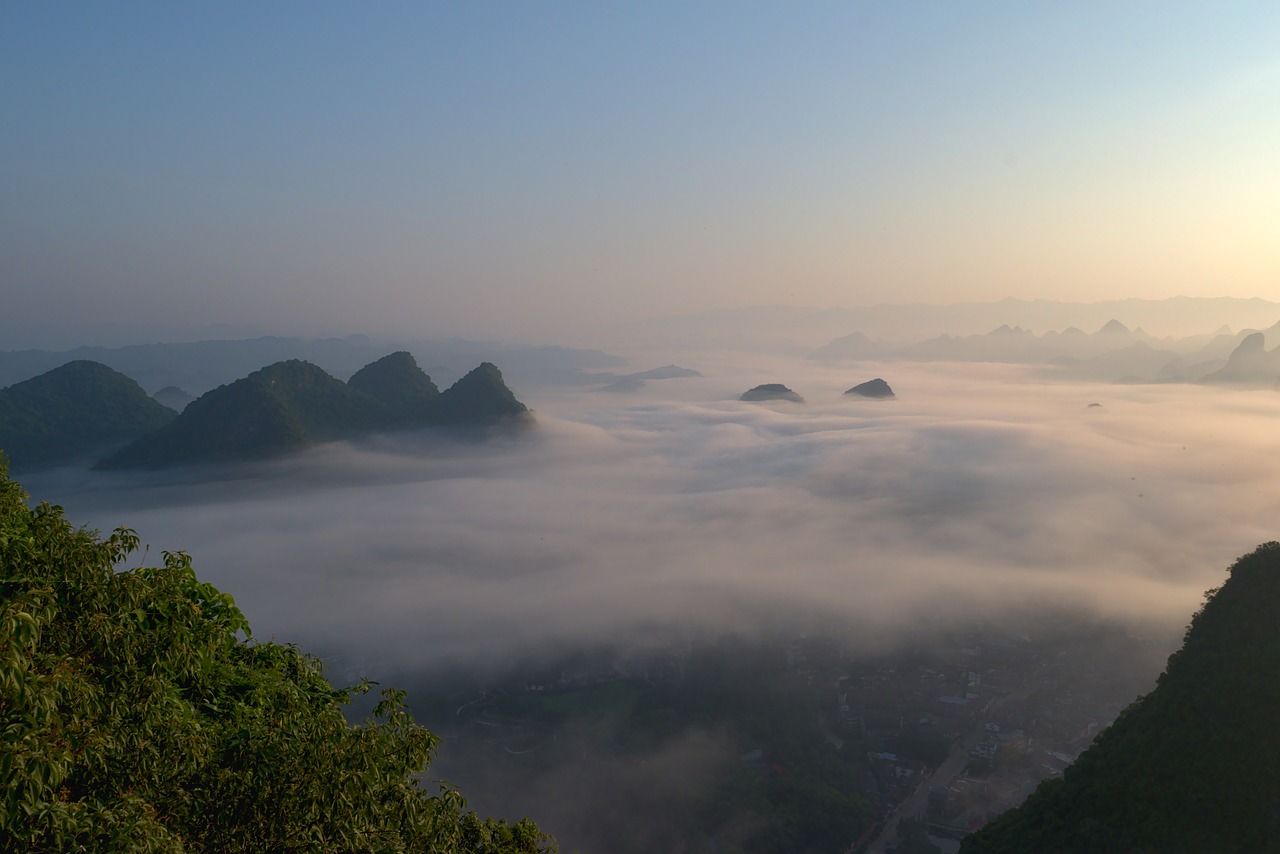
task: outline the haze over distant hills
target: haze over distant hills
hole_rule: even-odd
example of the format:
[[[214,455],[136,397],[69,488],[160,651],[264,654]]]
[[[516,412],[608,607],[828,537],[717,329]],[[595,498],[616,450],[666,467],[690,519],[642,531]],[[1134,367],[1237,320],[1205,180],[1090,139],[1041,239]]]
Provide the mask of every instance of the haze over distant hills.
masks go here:
[[[1266,330],[1280,319],[1280,303],[1257,299],[1179,297],[1166,300],[1116,300],[1092,303],[1021,300],[946,305],[881,305],[858,308],[805,309],[782,306],[760,306],[662,318],[605,329],[584,329],[581,336],[629,352],[686,352],[736,350],[799,355],[819,352],[825,358],[974,358],[1036,362],[1062,358],[1081,360],[1073,369],[1079,375],[1111,381],[1134,371],[1115,372],[1113,364],[1090,365],[1089,360],[1140,342],[1158,353],[1131,355],[1141,372],[1165,350],[1174,351],[1157,370],[1168,368],[1158,379],[1184,375],[1200,361],[1221,360],[1202,374],[1221,368],[1243,330]],[[311,339],[281,336],[56,350],[0,351],[0,386],[15,383],[78,358],[97,361],[136,379],[149,394],[174,385],[195,396],[274,362],[301,358],[342,379],[389,351],[408,350],[435,379],[449,383],[483,360],[504,366],[505,376],[515,384],[607,384],[626,377],[659,379],[615,371],[629,362],[621,356],[599,350],[454,339],[379,339],[363,334],[338,338]],[[1111,344],[1091,338],[1113,319],[1134,336]],[[1213,340],[1226,327],[1226,340]],[[1175,355],[1184,362],[1170,366]]]
[[[1091,334],[1075,327],[1038,333],[1004,324],[984,334],[961,336],[945,334],[908,345],[888,345],[857,330],[815,349],[812,358],[833,362],[874,359],[899,359],[917,361],[965,361],[1041,365],[1064,377],[1105,381],[1152,382],[1196,382],[1271,385],[1280,379],[1280,354],[1265,352],[1265,339],[1280,340],[1280,321],[1262,332],[1247,328],[1235,333],[1225,326],[1214,332],[1183,337],[1156,338],[1140,328],[1130,329],[1114,318]]]
[[[855,318],[867,325],[826,342],[811,337],[807,351],[814,359],[834,363],[869,360],[974,361],[1032,365],[1049,377],[1111,382],[1190,382],[1271,388],[1280,383],[1280,304],[1259,300],[1177,298],[1163,301],[1126,300],[1087,304],[1009,300],[948,306],[879,306],[853,311],[802,312],[795,309],[758,309],[674,319],[667,335],[687,334],[682,348],[694,350],[725,340],[715,330],[770,327],[784,336],[812,335],[835,321],[845,325]],[[177,410],[191,396],[269,364],[306,363],[315,371],[274,378],[286,386],[297,381],[336,406],[327,415],[337,421],[311,418],[301,398],[287,400],[242,386],[219,394],[224,405],[234,397],[239,402],[226,411],[253,412],[258,432],[215,449],[216,441],[200,452],[170,450],[145,463],[135,450],[111,463],[137,465],[207,453],[211,459],[238,458],[259,442],[259,452],[373,430],[425,424],[463,423],[512,412],[514,399],[501,377],[466,376],[458,366],[477,353],[500,353],[510,357],[510,373],[529,383],[596,387],[603,391],[635,392],[648,381],[700,376],[698,371],[674,365],[627,373],[605,370],[627,365],[627,359],[601,351],[461,341],[415,342],[417,355],[440,363],[429,370],[433,376],[460,379],[459,388],[440,392],[406,349],[388,362],[380,358],[388,349],[365,336],[316,340],[267,337],[248,340],[139,345],[114,349],[84,348],[58,353],[42,351],[0,352],[0,381],[17,383],[88,354],[99,356],[104,368],[128,374],[146,390],[163,391],[163,400]],[[62,449],[39,465],[119,445],[148,431],[123,432],[106,416],[97,420],[110,435],[88,434],[77,445],[55,430],[39,441]],[[1099,317],[1115,313],[1094,327],[1064,326],[1036,333],[1016,321]],[[915,340],[891,342],[885,330],[922,329],[949,322],[952,330]],[[29,460],[13,460],[18,472],[37,458],[15,422],[9,426],[7,442]],[[199,420],[218,422],[205,403],[168,434],[170,443]],[[1134,319],[1161,329],[1186,328],[1188,312],[1202,324],[1194,335],[1154,335]],[[1209,325],[1222,320],[1266,317],[1271,323],[1261,328]],[[491,392],[473,413],[465,389],[482,386]],[[963,334],[959,331],[986,317],[1000,322],[982,333]],[[750,344],[749,333],[736,343]]]
[[[1114,318],[1130,328],[1142,327],[1158,337],[1199,335],[1222,327],[1263,329],[1280,319],[1280,302],[1258,299],[1176,297],[1162,300],[1128,299],[1084,303],[1013,299],[944,305],[886,304],[852,308],[800,308],[792,306],[756,306],[658,318],[628,324],[612,335],[612,341],[641,341],[653,347],[710,350],[739,349],[798,354],[810,352],[820,344],[859,330],[885,346],[900,347],[945,334],[960,337],[986,333],[1004,324],[1037,332],[1068,329],[1097,330]]]
[[[625,394],[636,392],[645,387],[647,381],[699,377],[703,376],[700,372],[673,364],[626,374],[618,374],[610,372],[603,372],[592,375],[594,380],[605,384],[596,391]]]
[[[623,358],[598,351],[549,346],[523,347],[487,341],[447,340],[381,341],[361,334],[338,338],[313,339],[273,336],[236,340],[209,340],[192,342],[140,344],[117,347],[80,347],[68,350],[0,351],[0,387],[21,381],[73,360],[95,360],[133,378],[145,389],[153,393],[170,385],[197,396],[267,365],[292,359],[307,361],[340,378],[352,375],[355,371],[391,351],[408,351],[435,378],[451,383],[481,361],[505,365],[508,378],[515,382],[550,381],[589,383],[595,381],[588,372],[625,365]]]

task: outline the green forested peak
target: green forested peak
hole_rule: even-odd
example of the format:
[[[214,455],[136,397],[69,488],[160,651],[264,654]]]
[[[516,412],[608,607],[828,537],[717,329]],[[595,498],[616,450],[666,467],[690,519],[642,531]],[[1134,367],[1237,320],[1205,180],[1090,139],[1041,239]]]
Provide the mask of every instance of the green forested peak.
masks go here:
[[[348,380],[348,385],[370,395],[400,413],[412,415],[430,405],[440,391],[426,373],[421,370],[413,356],[405,351],[398,351],[364,366]]]
[[[499,369],[490,362],[483,362],[460,379],[441,394],[436,406],[437,417],[442,424],[488,423],[525,416],[528,408],[518,400],[507,386]]]
[[[321,442],[350,439],[376,432],[445,426],[470,429],[527,417],[527,408],[515,398],[493,363],[482,363],[442,394],[409,353],[400,351],[368,364],[344,383],[310,362],[294,359],[273,363],[232,383],[218,387],[187,405],[178,416],[151,400],[173,422],[138,439],[97,464],[102,469],[147,468],[268,458]]]
[[[174,412],[151,398],[134,380],[100,363],[86,360],[74,360],[40,375],[0,390],[0,447],[12,461],[16,470],[30,470],[74,461],[78,458],[108,450],[163,426],[175,417]]]

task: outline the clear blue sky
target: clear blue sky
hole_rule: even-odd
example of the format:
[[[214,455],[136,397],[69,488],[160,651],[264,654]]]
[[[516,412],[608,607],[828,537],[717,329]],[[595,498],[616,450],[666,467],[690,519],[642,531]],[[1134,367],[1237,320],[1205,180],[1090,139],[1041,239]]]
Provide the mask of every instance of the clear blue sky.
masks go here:
[[[575,324],[748,304],[843,305],[1032,297],[1086,301],[1119,296],[1280,296],[1280,4],[940,2],[734,3],[8,3],[0,9],[0,331],[121,324],[239,324],[288,333],[355,331],[553,338]]]

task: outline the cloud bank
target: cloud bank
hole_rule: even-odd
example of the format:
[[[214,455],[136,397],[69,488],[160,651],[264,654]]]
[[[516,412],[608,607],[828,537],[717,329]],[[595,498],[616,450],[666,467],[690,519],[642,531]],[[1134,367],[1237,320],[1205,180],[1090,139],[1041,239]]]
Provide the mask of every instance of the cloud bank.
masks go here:
[[[1280,396],[1194,387],[1045,384],[1009,366],[886,364],[836,370],[798,361],[768,366],[714,365],[706,378],[659,382],[628,398],[543,388],[530,395],[541,426],[533,436],[448,446],[429,434],[323,446],[299,457],[191,482],[96,478],[84,485],[56,475],[28,485],[34,496],[62,502],[74,521],[105,530],[123,524],[136,528],[153,550],[185,548],[202,576],[235,595],[258,634],[294,641],[362,674],[510,659],[536,649],[598,641],[646,642],[668,631],[750,629],[788,616],[839,620],[875,644],[930,627],[1049,602],[1137,622],[1183,625],[1234,557],[1277,535]],[[741,403],[736,394],[763,381],[784,381],[806,397],[806,405]],[[899,394],[893,402],[843,399],[845,387],[883,375]]]

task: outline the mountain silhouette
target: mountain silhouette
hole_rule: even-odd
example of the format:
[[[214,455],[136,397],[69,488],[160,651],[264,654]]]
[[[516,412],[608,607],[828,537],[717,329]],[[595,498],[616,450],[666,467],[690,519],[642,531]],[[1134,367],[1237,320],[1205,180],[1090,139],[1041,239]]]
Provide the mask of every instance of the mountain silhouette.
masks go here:
[[[896,396],[889,384],[883,378],[876,378],[856,385],[843,393],[850,396],[858,396],[877,399],[894,399]]]
[[[387,422],[413,426],[429,423],[432,408],[437,402],[441,392],[426,373],[421,370],[413,356],[405,351],[398,351],[365,366],[355,373],[348,381],[349,386],[374,398],[385,407]]]
[[[366,365],[345,384],[309,362],[294,360],[279,362],[202,395],[165,427],[135,441],[98,464],[101,469],[155,468],[198,463],[217,463],[268,458],[322,442],[354,438],[374,432],[429,427],[475,428],[528,418],[528,409],[508,390],[497,367],[484,362],[442,394],[409,354],[400,351]]]
[[[782,384],[776,383],[769,383],[756,386],[741,395],[739,399],[743,401],[762,401],[781,400],[799,403],[804,403],[803,398],[797,393]]]
[[[498,368],[491,363],[484,362],[464,376],[439,395],[432,414],[433,423],[444,425],[480,425],[527,417],[528,408],[518,400],[506,385]]]
[[[1261,332],[1252,332],[1244,337],[1228,357],[1227,362],[1222,368],[1204,377],[1203,382],[1217,384],[1254,384],[1271,385],[1280,380],[1280,348],[1268,352],[1265,348],[1265,334]]]
[[[176,417],[174,412],[153,399],[132,379],[102,364],[86,360],[75,360],[40,375],[0,390],[0,449],[9,457],[11,468],[17,472],[35,470],[99,455],[161,427]]]

